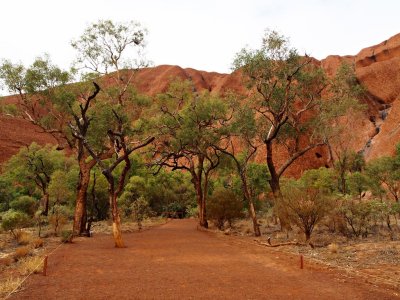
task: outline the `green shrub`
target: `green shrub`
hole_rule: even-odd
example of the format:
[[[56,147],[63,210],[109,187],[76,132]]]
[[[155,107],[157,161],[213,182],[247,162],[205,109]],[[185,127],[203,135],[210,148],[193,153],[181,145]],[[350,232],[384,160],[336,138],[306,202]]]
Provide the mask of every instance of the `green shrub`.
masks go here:
[[[234,219],[239,218],[243,216],[243,203],[235,194],[231,189],[221,187],[217,187],[209,199],[207,203],[207,207],[208,217],[213,220],[215,224],[219,229],[223,228],[225,222],[228,222],[230,226]]]
[[[348,174],[346,177],[347,182],[349,191],[351,195],[357,196],[360,199],[362,199],[363,195],[366,191],[370,189],[373,184],[371,179],[365,174],[360,172],[353,172],[355,173]]]
[[[129,180],[129,181],[125,187],[124,191],[120,198],[118,199],[119,205],[125,216],[130,216],[133,214],[133,210],[132,210],[135,205],[134,203],[143,195],[145,188],[145,179],[141,177],[137,176],[131,176]],[[143,204],[141,200],[137,203]]]
[[[34,214],[36,210],[37,202],[33,197],[27,196],[20,196],[20,197],[10,202],[10,208],[16,211],[20,211],[23,212],[32,217]]]
[[[134,201],[131,205],[132,216],[134,221],[138,223],[137,224],[140,230],[142,227],[142,221],[146,218],[152,215],[152,212],[149,206],[148,202],[144,197],[140,196],[139,198]]]
[[[9,210],[3,214],[2,217],[2,228],[7,231],[11,231],[11,232],[16,239],[16,234],[15,230],[17,230],[27,226],[30,224],[30,219],[28,215],[27,214],[20,211]]]
[[[198,211],[198,206],[189,206],[187,209],[187,215],[188,217],[192,217],[196,218],[198,215],[199,209]]]
[[[360,236],[367,237],[368,234],[373,224],[373,221],[386,211],[387,209],[386,203],[384,203],[377,201],[362,201],[349,198],[345,198],[340,209],[341,214],[346,221],[351,230],[351,232],[354,236],[358,237]]]
[[[315,226],[333,209],[334,203],[331,198],[324,193],[322,189],[311,187],[302,183],[303,182],[288,181],[283,188],[283,199],[276,205],[275,209],[279,211],[278,215],[284,215],[292,226],[294,223],[305,235],[306,242],[310,239]]]

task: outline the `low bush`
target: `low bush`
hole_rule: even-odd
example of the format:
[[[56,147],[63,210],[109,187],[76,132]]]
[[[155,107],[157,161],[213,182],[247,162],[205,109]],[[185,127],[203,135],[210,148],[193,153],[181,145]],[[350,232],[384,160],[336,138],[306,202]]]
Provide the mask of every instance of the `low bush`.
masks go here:
[[[37,202],[33,197],[27,196],[22,196],[10,202],[10,208],[16,211],[20,211],[32,217],[34,214],[36,210]]]
[[[189,206],[187,209],[187,217],[193,218],[197,218],[198,216],[198,211],[199,213],[198,206]]]
[[[27,226],[31,223],[30,222],[29,216],[25,213],[19,211],[9,210],[3,214],[2,217],[2,228],[7,231],[11,231],[11,232],[15,238],[17,238],[16,234],[16,230]]]
[[[146,218],[151,216],[152,212],[149,206],[149,205],[148,201],[143,197],[141,196],[135,200],[130,206],[133,220],[137,223],[139,229],[142,229],[142,221]]]
[[[276,210],[278,211],[278,215],[285,215],[290,223],[297,226],[305,235],[305,239],[306,241],[310,240],[313,231],[315,227],[334,207],[334,201],[324,193],[322,189],[310,187],[301,182],[289,181],[285,184],[283,191],[283,196],[282,201],[276,205]]]
[[[213,193],[209,199],[207,203],[208,213],[208,217],[213,220],[218,229],[222,230],[225,222],[228,222],[230,227],[233,220],[238,218],[243,217],[243,203],[236,195],[231,189],[224,188],[219,186]]]
[[[17,261],[21,260],[20,259],[25,257],[31,254],[31,250],[30,247],[26,246],[24,246],[16,249],[13,255],[14,259]]]
[[[372,229],[373,225],[373,221],[379,218],[385,207],[385,203],[374,201],[359,200],[350,198],[344,198],[340,207],[340,211],[343,217],[346,221],[350,229],[350,234],[357,237],[361,236],[366,238]]]

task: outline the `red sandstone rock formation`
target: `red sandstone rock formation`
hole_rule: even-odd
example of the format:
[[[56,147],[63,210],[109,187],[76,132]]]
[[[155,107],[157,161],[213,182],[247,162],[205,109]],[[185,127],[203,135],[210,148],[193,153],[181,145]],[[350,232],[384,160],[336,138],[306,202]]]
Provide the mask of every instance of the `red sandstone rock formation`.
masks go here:
[[[51,135],[41,132],[41,130],[34,126],[28,121],[16,118],[5,116],[0,116],[0,164],[2,163],[18,152],[21,147],[24,147],[29,145],[33,142],[43,145],[48,144],[56,144],[56,141]]]
[[[399,133],[400,119],[400,34],[398,34],[377,45],[361,50],[355,57],[356,74],[358,79],[368,92],[369,101],[373,102],[375,111],[375,124],[379,131],[371,140],[371,145],[366,153],[366,159],[372,159],[384,155],[393,155],[395,151],[395,145],[400,142],[400,133]]]

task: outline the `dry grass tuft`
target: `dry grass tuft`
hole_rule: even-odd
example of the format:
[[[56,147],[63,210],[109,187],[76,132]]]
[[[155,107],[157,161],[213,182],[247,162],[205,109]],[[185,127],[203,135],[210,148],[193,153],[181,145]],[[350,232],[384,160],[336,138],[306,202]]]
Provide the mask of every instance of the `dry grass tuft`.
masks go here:
[[[42,272],[43,266],[43,258],[38,256],[34,256],[36,257],[27,257],[23,259],[20,260],[18,268],[20,274],[25,276],[32,273],[38,273]]]
[[[330,252],[330,253],[334,254],[338,253],[339,249],[339,245],[335,243],[332,243],[328,245],[328,249]]]
[[[20,247],[16,249],[13,256],[14,256],[14,259],[18,261],[19,260],[29,255],[31,251],[31,249],[27,246],[23,246],[25,247]]]
[[[313,236],[312,241],[315,245],[317,245],[321,247],[327,247],[331,244],[333,244],[332,238],[330,235],[324,234],[321,234]]]
[[[32,248],[33,247],[35,249],[43,247],[44,243],[44,240],[40,238],[38,238],[31,241]]]
[[[20,278],[8,278],[8,279],[0,281],[0,297],[5,297],[16,289],[22,283],[22,279]]]
[[[18,244],[21,245],[28,245],[32,240],[32,235],[29,233],[22,231],[18,231],[16,234],[16,239]]]

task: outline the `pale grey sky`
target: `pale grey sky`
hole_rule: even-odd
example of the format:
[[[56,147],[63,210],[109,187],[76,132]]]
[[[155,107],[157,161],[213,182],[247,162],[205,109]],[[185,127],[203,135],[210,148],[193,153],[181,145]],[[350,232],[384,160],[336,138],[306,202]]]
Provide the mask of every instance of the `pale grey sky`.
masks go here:
[[[65,68],[69,67],[75,53],[69,42],[79,36],[87,25],[100,19],[110,19],[116,21],[136,20],[140,22],[149,30],[147,52],[147,56],[155,65],[169,64],[209,71],[229,72],[234,55],[245,46],[258,47],[265,28],[274,29],[289,37],[294,47],[319,59],[323,58],[330,54],[355,54],[363,48],[380,42],[400,32],[400,1],[394,0],[303,0],[203,0],[199,1],[179,0],[70,0],[66,1],[46,0],[3,0],[1,4],[0,29],[0,58],[5,58],[30,64],[36,56],[46,53],[50,54],[53,62]]]

